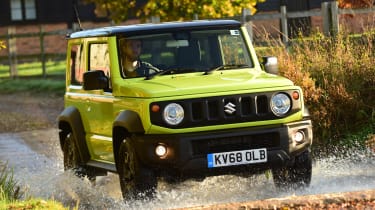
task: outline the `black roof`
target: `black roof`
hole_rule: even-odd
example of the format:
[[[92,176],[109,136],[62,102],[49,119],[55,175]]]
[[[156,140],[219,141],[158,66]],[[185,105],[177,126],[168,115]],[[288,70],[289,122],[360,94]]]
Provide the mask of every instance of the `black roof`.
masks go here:
[[[196,20],[198,21],[184,22],[169,22],[154,24],[155,23],[143,24],[128,25],[122,26],[117,26],[105,27],[87,30],[72,33],[68,38],[76,38],[91,37],[108,36],[122,34],[129,36],[140,34],[147,32],[149,33],[158,32],[168,32],[193,29],[205,29],[214,28],[237,27],[241,25],[241,23],[237,21],[233,20]]]

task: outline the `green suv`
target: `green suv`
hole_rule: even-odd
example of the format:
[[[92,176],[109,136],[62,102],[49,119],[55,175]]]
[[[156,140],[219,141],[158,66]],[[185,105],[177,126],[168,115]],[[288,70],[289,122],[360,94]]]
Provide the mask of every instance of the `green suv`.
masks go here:
[[[308,112],[304,106],[302,90],[287,79],[277,75],[277,59],[273,57],[264,58],[262,64],[258,60],[246,29],[239,21],[230,20],[204,20],[206,21],[177,22],[108,27],[76,32],[68,35],[65,108],[58,118],[60,143],[64,156],[64,170],[73,170],[77,176],[86,176],[92,180],[109,172],[118,173],[123,198],[137,198],[152,196],[157,188],[158,178],[173,181],[179,181],[189,178],[202,178],[215,175],[232,174],[246,175],[271,170],[277,188],[306,186],[310,185],[312,164],[310,149],[312,142],[312,127]]]

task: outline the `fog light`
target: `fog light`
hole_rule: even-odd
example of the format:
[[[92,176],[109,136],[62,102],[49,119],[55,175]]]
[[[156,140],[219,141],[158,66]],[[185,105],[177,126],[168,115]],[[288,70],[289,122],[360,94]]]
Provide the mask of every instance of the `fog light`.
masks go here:
[[[305,137],[305,135],[303,131],[298,131],[294,134],[293,138],[296,143],[302,143],[304,141]]]
[[[167,153],[167,147],[164,145],[160,144],[156,146],[155,150],[155,154],[160,157],[162,157],[166,155]]]

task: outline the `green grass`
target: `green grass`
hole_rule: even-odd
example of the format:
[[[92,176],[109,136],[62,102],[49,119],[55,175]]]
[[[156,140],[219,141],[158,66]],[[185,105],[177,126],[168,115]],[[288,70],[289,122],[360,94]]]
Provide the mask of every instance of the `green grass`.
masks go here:
[[[33,62],[31,63],[22,63],[17,65],[17,72],[19,77],[30,76],[43,76],[42,66],[42,62]],[[46,62],[46,76],[51,77],[49,76],[54,76],[63,77],[65,74],[65,60],[63,61],[50,61]],[[9,65],[0,65],[0,78],[6,78],[10,77],[10,69]]]
[[[0,65],[0,93],[15,93],[26,92],[35,94],[51,94],[62,95],[65,90],[65,61],[47,61],[46,64],[46,75],[43,75],[41,62],[36,62],[17,64],[17,70],[18,76],[14,78],[10,78],[9,67],[8,65]]]
[[[13,201],[19,199],[21,195],[20,193],[20,189],[17,185],[17,183],[14,179],[13,175],[13,171],[9,171],[6,165],[2,165],[0,171],[0,200],[4,201]]]
[[[48,94],[63,95],[65,90],[65,80],[63,79],[51,79],[35,78],[29,79],[24,78],[20,79],[0,79],[0,93],[20,93],[24,92],[36,94]]]
[[[10,201],[0,200],[0,209],[15,210],[24,210],[28,209],[37,210],[52,210],[50,209],[57,210],[67,210],[70,208],[65,208],[62,204],[54,200],[33,199],[28,199],[30,200],[26,200],[22,201],[23,200],[15,201]]]
[[[44,209],[46,210],[48,209],[65,210],[69,208],[66,208],[60,203],[54,200],[46,200],[35,198],[25,200],[21,200],[22,195],[23,195],[18,184],[15,180],[13,176],[13,171],[8,169],[7,164],[3,165],[0,165],[0,209],[18,210],[23,209],[31,209],[40,210]]]

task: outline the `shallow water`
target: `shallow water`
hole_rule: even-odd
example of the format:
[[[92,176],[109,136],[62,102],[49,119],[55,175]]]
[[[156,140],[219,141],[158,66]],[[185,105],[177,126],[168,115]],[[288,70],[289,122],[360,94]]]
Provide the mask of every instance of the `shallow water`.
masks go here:
[[[303,195],[342,192],[375,189],[375,155],[370,151],[353,151],[346,153],[350,155],[337,157],[333,154],[327,157],[314,158],[312,182],[310,187],[300,191],[278,192],[273,185],[272,179],[264,174],[251,176],[247,178],[234,176],[222,176],[206,178],[202,181],[189,180],[179,184],[171,184],[160,182],[157,191],[156,199],[147,201],[122,201],[117,175],[113,174],[103,177],[98,177],[95,186],[87,180],[78,179],[70,172],[63,172],[62,155],[57,144],[57,140],[50,145],[45,145],[46,152],[38,153],[26,146],[22,137],[16,134],[0,134],[0,160],[7,163],[9,167],[13,168],[15,178],[25,192],[25,197],[31,196],[48,199],[52,198],[62,202],[66,206],[79,206],[79,209],[167,209],[233,202],[239,202],[281,197],[293,195]]]

